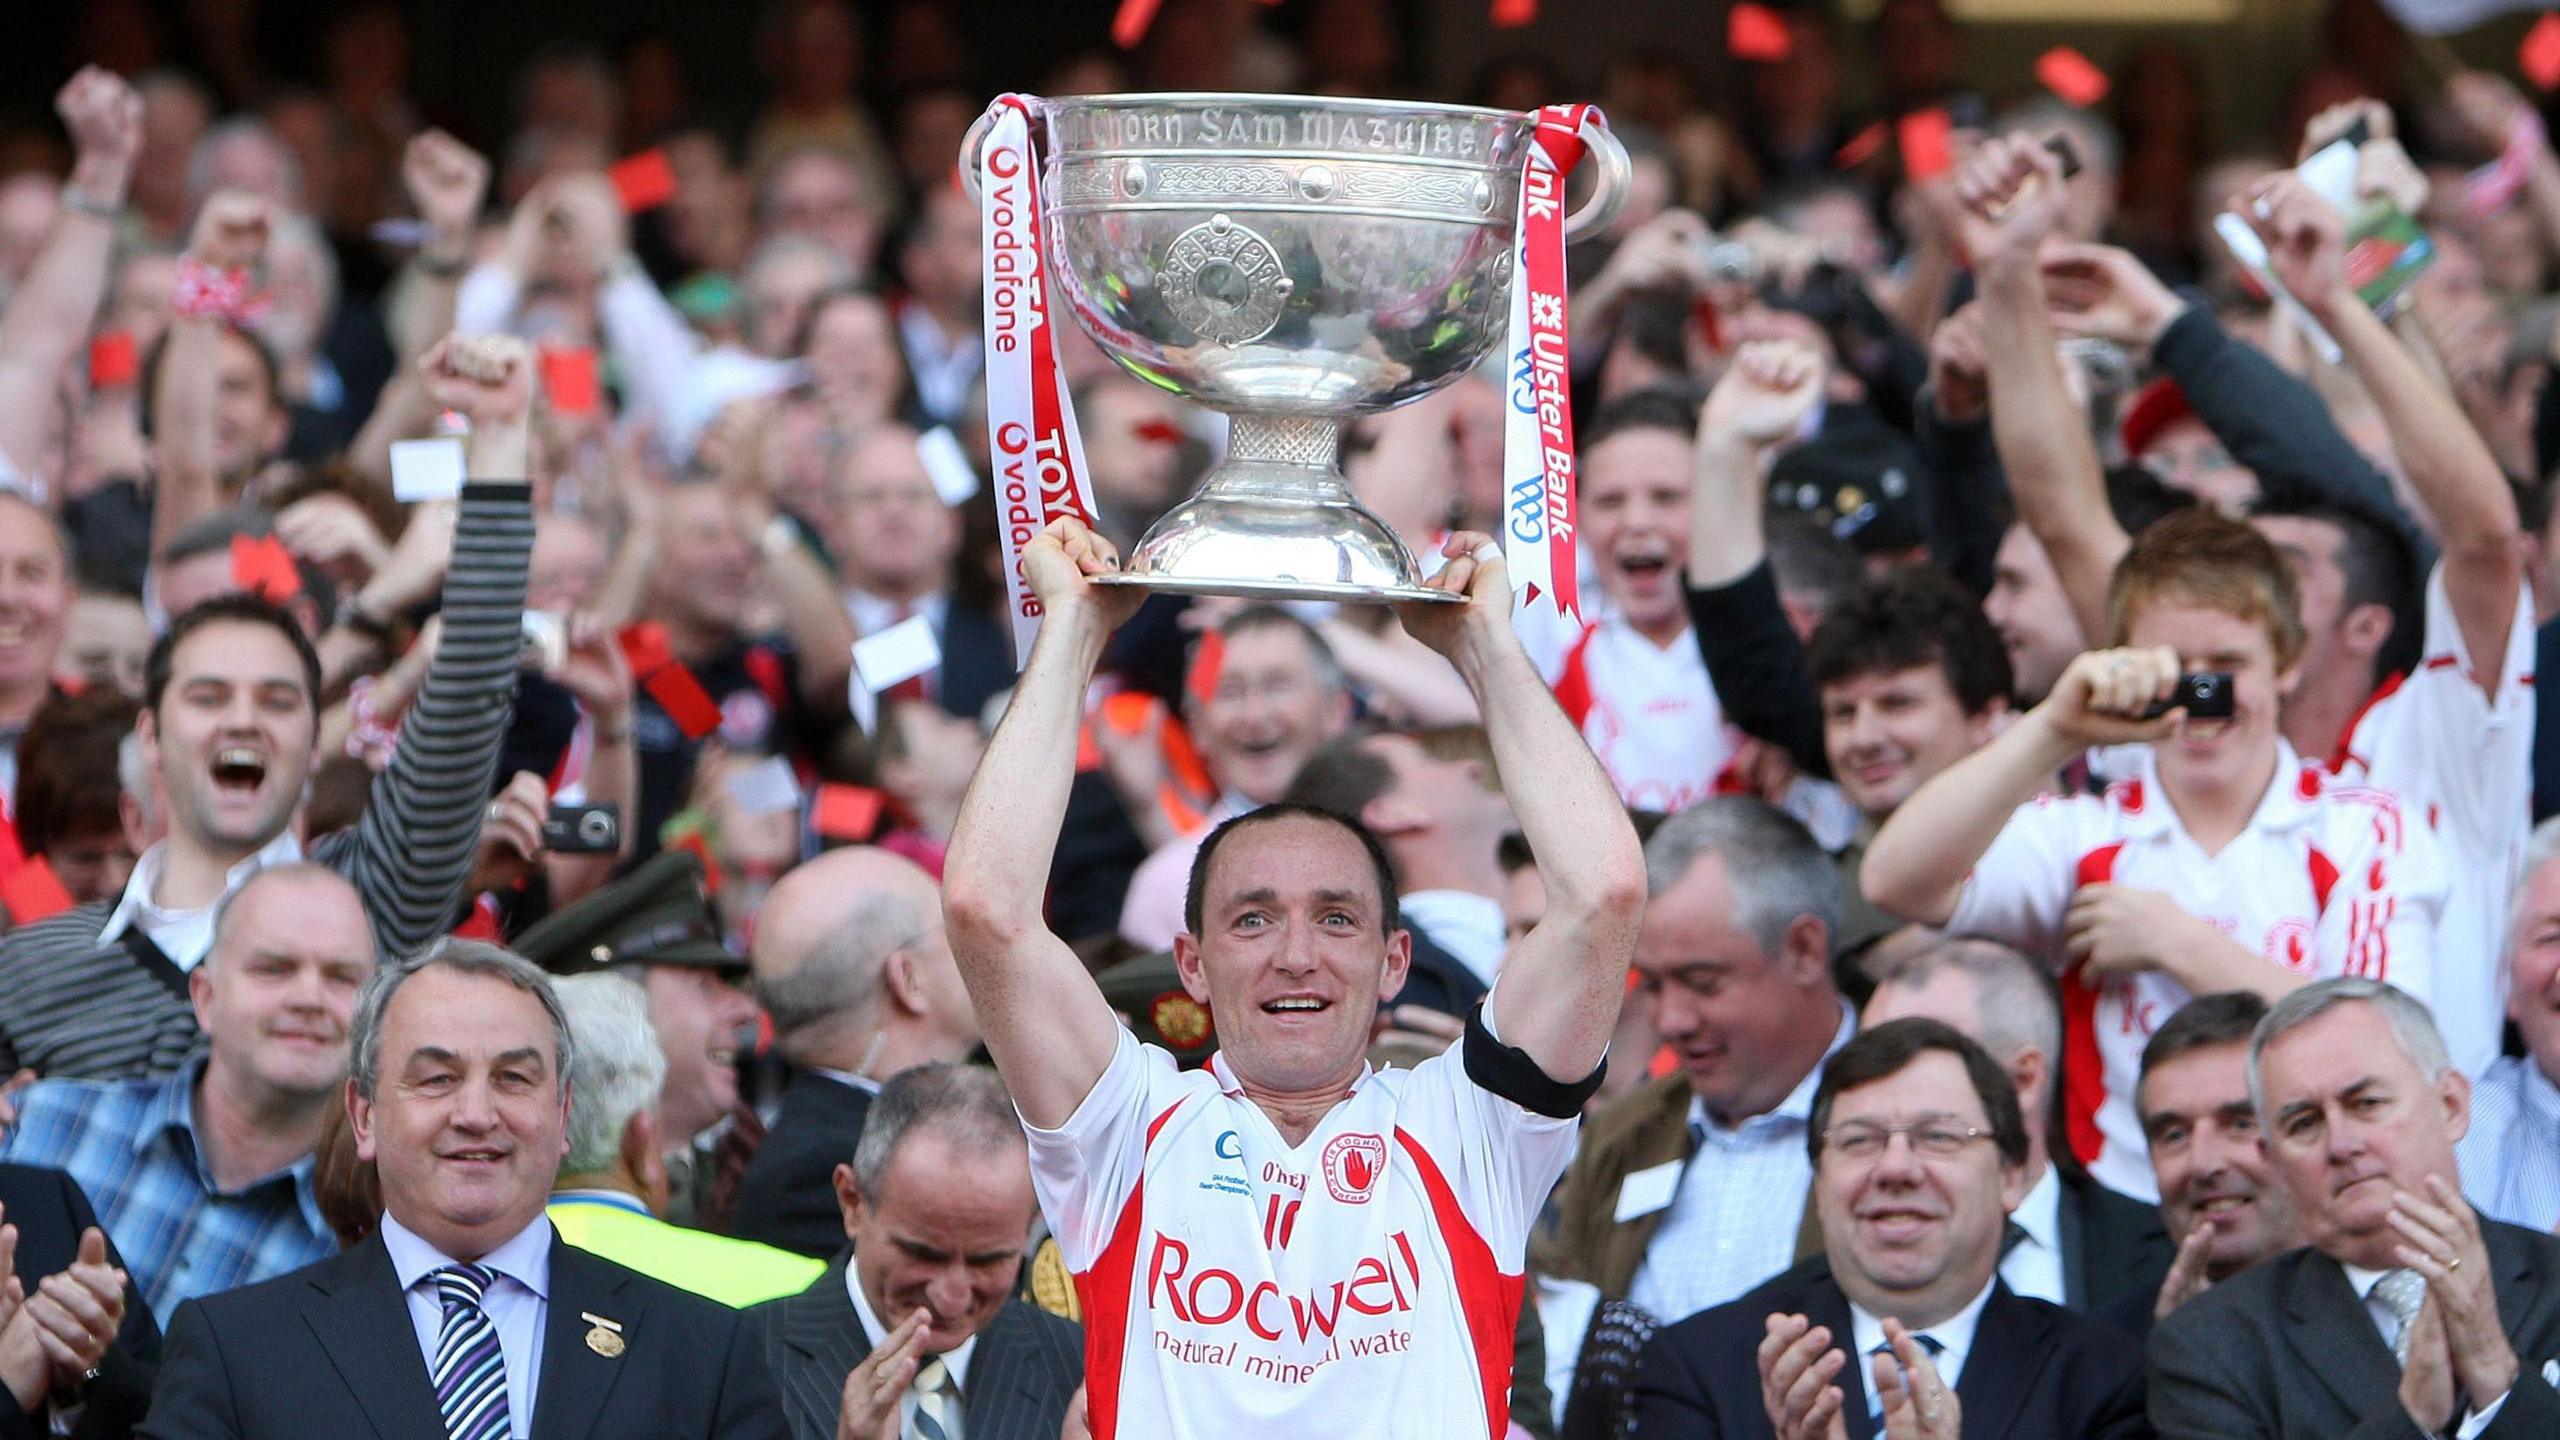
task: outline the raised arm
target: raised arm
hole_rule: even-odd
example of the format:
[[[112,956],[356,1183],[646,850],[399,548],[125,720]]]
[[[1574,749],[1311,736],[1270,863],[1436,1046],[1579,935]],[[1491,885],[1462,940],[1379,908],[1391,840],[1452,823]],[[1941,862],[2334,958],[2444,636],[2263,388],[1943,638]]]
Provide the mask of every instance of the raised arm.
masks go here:
[[[169,323],[152,396],[155,483],[149,552],[155,563],[173,539],[223,506],[216,423],[221,343],[230,319],[219,313],[189,313],[183,303]],[[248,283],[263,260],[274,220],[268,202],[246,192],[227,190],[210,195],[199,214],[182,266]],[[181,295],[189,289],[182,273]]]
[[[2019,516],[2049,554],[2084,634],[2104,633],[2108,579],[2130,542],[2106,504],[2103,477],[2087,423],[2066,391],[2039,254],[2060,221],[2065,182],[2054,154],[2023,138],[1985,141],[1959,177],[1965,243],[1973,257],[1980,294],[1994,440]]]
[[[1144,591],[1091,585],[1088,578],[1118,568],[1111,544],[1073,521],[1057,521],[1026,545],[1022,563],[1045,612],[1037,640],[964,799],[944,863],[943,894],[948,937],[991,1055],[1026,1123],[1045,1129],[1062,1125],[1102,1077],[1118,1043],[1119,1024],[1077,955],[1045,923],[1041,898],[1072,785],[1086,690],[1110,633],[1134,611]]]
[[[430,129],[410,139],[403,153],[402,183],[429,234],[402,276],[392,328],[402,360],[348,451],[353,468],[380,487],[390,485],[389,453],[392,442],[425,434],[435,415],[412,363],[437,339],[455,330],[459,287],[468,265],[490,173],[487,160],[443,131]]]
[[[124,202],[141,130],[141,99],[119,76],[93,66],[78,72],[57,96],[56,107],[76,147],[75,164],[61,195],[61,210],[23,281],[0,316],[0,459],[31,475],[59,409],[61,377],[87,339],[108,280],[114,242],[114,221]]]
[[[1552,1080],[1579,1082],[1601,1062],[1617,1019],[1644,899],[1642,852],[1611,782],[1537,673],[1509,619],[1513,594],[1498,547],[1481,532],[1460,532],[1446,541],[1447,564],[1428,584],[1467,597],[1465,605],[1412,603],[1397,608],[1405,629],[1453,663],[1478,701],[1495,762],[1524,837],[1536,855],[1549,903],[1542,921],[1510,947],[1492,1001],[1492,1026],[1503,1043],[1527,1053]]]
[[[2383,417],[2404,470],[2435,522],[2446,589],[2479,685],[2494,691],[2524,581],[2519,517],[2515,501],[2490,450],[2453,399],[2365,304],[2345,280],[2344,217],[2288,173],[2263,180],[2252,192],[2251,223],[2267,243],[2274,272],[2331,334]]]

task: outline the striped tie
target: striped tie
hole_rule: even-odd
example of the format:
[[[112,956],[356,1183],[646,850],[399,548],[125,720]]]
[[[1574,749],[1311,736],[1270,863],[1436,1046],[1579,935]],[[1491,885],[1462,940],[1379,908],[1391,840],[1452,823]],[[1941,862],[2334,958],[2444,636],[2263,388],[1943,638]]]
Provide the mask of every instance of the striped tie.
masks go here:
[[[477,1265],[451,1265],[432,1272],[443,1310],[432,1378],[448,1440],[504,1440],[510,1433],[505,1361],[495,1327],[482,1306],[483,1295],[495,1277],[493,1270]]]
[[[951,1376],[943,1360],[937,1356],[929,1358],[923,1363],[910,1387],[917,1401],[911,1428],[915,1440],[950,1440],[951,1428],[949,1421]]]

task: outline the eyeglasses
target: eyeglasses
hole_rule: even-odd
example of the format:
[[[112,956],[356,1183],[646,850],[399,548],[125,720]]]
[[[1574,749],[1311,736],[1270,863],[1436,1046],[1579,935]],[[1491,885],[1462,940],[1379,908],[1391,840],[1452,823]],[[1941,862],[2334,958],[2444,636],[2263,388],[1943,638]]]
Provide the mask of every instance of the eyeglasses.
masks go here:
[[[1935,1158],[1951,1158],[1962,1154],[1974,1141],[1990,1138],[1990,1131],[1940,1118],[1904,1124],[1888,1125],[1869,1122],[1848,1122],[1825,1129],[1822,1136],[1825,1148],[1851,1160],[1871,1160],[1882,1156],[1894,1135],[1906,1136],[1915,1152]]]

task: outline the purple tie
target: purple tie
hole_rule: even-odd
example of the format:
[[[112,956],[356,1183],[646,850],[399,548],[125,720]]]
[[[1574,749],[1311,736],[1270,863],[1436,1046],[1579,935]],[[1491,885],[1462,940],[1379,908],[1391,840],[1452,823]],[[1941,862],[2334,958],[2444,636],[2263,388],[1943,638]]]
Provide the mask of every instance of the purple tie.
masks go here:
[[[496,1276],[489,1268],[468,1264],[447,1266],[432,1272],[443,1310],[432,1377],[448,1440],[504,1440],[510,1433],[505,1360],[494,1324],[482,1306],[483,1295]]]

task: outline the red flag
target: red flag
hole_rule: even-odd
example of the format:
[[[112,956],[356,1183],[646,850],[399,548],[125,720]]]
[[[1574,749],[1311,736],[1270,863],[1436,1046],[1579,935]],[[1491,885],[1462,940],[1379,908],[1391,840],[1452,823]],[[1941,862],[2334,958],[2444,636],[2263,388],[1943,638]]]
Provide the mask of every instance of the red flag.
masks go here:
[[[1134,49],[1144,37],[1159,7],[1160,0],[1121,0],[1113,21],[1111,32],[1113,43],[1124,49]]]
[[[2055,95],[2074,107],[2091,108],[2104,100],[2110,90],[2110,80],[2100,68],[2077,50],[2067,45],[2057,45],[2045,52],[2036,62],[2035,71],[2038,81]]]
[[[610,167],[607,176],[627,214],[636,214],[662,206],[674,198],[677,190],[677,178],[666,149],[654,148],[628,157]]]
[[[1737,60],[1771,62],[1785,60],[1792,52],[1792,38],[1783,19],[1768,6],[1746,1],[1732,6],[1729,16],[1727,41],[1729,53]]]
[[[1518,28],[1534,23],[1538,13],[1538,0],[1492,0],[1490,19],[1492,25],[1498,28]]]
[[[1905,178],[1914,183],[1930,181],[1953,170],[1952,123],[1949,113],[1940,107],[1905,114],[1896,125]]]
[[[0,880],[0,904],[4,904],[14,925],[23,926],[72,908],[75,902],[45,857],[31,857]]]
[[[241,590],[253,593],[275,605],[286,604],[301,593],[301,580],[291,555],[275,536],[233,535],[230,548],[232,578]]]
[[[2519,64],[2523,75],[2538,88],[2547,91],[2560,87],[2560,14],[2545,14],[2527,33],[2520,45]]]
[[[89,384],[93,390],[115,389],[132,384],[138,377],[139,369],[137,343],[132,331],[115,330],[100,333],[91,341],[88,364]]]
[[[813,827],[822,837],[859,842],[870,839],[884,807],[885,795],[877,789],[841,783],[826,783],[819,786],[813,806]]]
[[[539,368],[546,398],[554,413],[571,416],[582,416],[594,413],[602,400],[596,350],[584,347],[545,347],[538,351]]]

